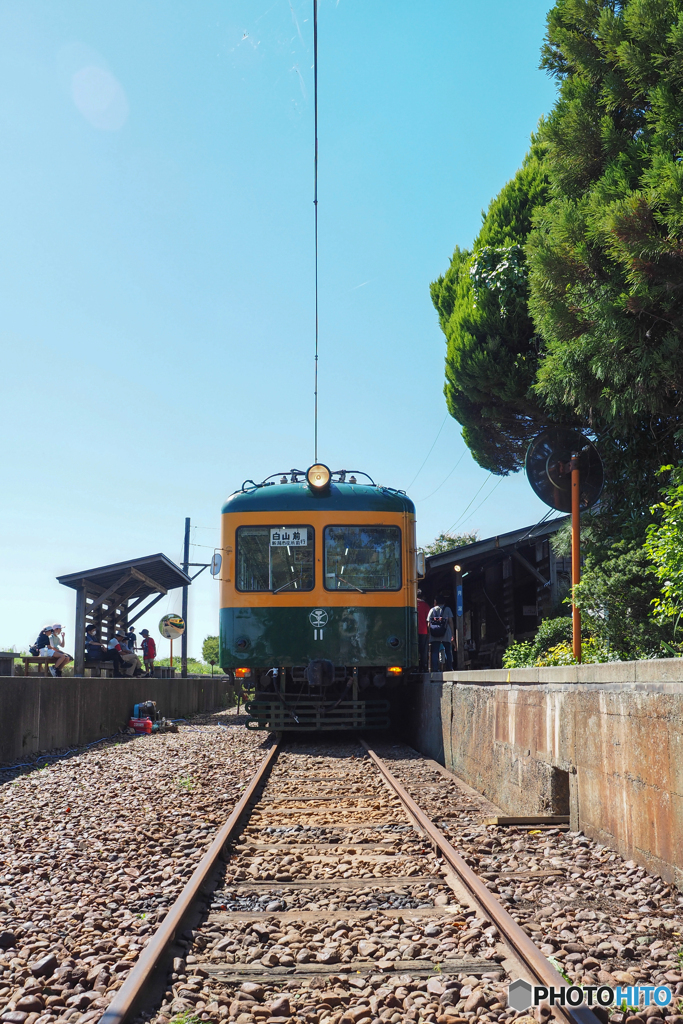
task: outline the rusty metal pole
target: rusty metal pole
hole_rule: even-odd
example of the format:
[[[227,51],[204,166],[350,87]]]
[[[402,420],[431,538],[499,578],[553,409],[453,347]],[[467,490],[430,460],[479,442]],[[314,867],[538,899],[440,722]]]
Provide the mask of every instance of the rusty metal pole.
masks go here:
[[[581,617],[580,612],[573,599],[573,589],[580,581],[580,474],[578,453],[573,453],[571,461],[571,495],[572,517],[572,549],[571,562],[572,596],[573,655],[577,663],[581,663]]]

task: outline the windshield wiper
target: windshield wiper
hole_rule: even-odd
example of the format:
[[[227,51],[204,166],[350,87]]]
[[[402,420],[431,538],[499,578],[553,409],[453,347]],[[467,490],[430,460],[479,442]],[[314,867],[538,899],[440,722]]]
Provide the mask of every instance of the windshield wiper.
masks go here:
[[[346,584],[360,593],[363,594],[366,592],[356,585],[352,583],[347,579],[343,579],[339,574],[335,573],[335,577],[337,581],[342,582]]]
[[[277,594],[288,587],[292,585],[292,583],[303,582],[303,575],[299,575],[301,576],[293,578],[288,581],[279,588],[273,591],[273,594]]]

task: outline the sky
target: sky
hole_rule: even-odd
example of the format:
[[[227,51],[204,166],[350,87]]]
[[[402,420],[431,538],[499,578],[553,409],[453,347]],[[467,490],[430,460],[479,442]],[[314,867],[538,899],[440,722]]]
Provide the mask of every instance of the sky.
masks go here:
[[[56,583],[56,576],[161,551],[180,562],[185,516],[192,521],[192,562],[208,561],[218,540],[221,504],[244,481],[313,463],[313,365],[314,331],[312,0],[0,0],[0,317],[2,458],[0,560],[0,647],[26,648],[47,621],[65,624],[67,650],[73,650],[74,592]],[[470,246],[489,202],[519,167],[539,118],[554,103],[554,84],[537,68],[549,0],[423,0],[319,0],[319,458],[333,469],[363,469],[379,483],[407,490],[416,504],[420,544],[447,530],[478,530],[481,538],[536,523],[547,512],[522,475],[492,478],[470,456],[443,398],[445,344],[429,294],[429,283],[446,271],[454,246]],[[199,657],[203,638],[217,632],[218,586],[206,571],[189,590],[189,652]],[[156,634],[160,657],[169,653],[156,628],[161,614],[180,611],[180,591],[174,591],[141,622]]]

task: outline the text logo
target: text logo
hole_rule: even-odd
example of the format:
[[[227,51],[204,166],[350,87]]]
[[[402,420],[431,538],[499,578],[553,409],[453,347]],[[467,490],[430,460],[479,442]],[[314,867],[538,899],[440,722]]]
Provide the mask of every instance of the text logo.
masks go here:
[[[508,986],[508,1005],[519,1012],[532,1006],[536,1007],[546,1002],[552,1006],[556,1005],[565,1006],[597,1005],[605,1007],[612,1005],[634,1007],[654,1005],[660,1007],[668,1006],[672,1001],[672,992],[668,986],[618,986],[614,988],[605,985],[569,986],[534,986],[519,978]]]

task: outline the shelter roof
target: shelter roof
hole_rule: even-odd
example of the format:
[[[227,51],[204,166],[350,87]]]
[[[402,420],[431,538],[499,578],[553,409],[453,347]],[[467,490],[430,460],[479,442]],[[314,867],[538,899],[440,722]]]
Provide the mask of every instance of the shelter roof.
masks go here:
[[[89,583],[104,591],[108,590],[122,581],[122,577],[135,578],[137,585],[135,589],[136,596],[142,597],[189,585],[191,581],[190,577],[178,566],[162,553],[151,555],[56,577],[59,583],[77,590]]]
[[[494,555],[498,552],[503,554],[524,545],[531,545],[557,532],[571,517],[562,516],[548,522],[527,527],[492,537],[430,556],[426,560],[427,569],[431,571],[461,563],[466,563],[471,559],[480,559],[484,556]]]

